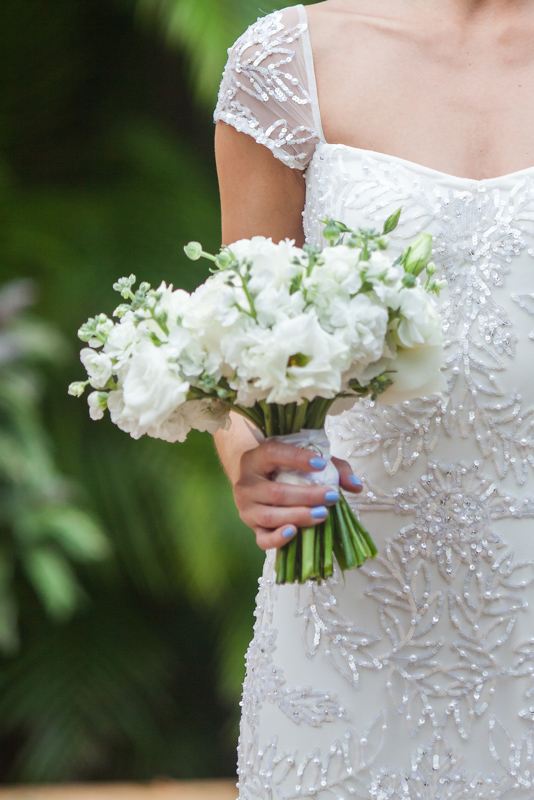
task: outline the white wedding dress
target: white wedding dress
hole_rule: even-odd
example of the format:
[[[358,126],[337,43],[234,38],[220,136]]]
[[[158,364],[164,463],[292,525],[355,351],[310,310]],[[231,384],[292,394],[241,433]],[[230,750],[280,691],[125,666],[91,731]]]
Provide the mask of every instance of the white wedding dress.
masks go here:
[[[321,244],[322,218],[332,217],[353,226],[381,227],[388,214],[402,206],[401,222],[391,241],[399,248],[422,230],[433,234],[438,272],[449,284],[440,301],[446,341],[447,394],[388,407],[363,400],[352,410],[328,420],[334,453],[348,459],[366,487],[356,506],[379,548],[379,559],[322,585],[275,587],[273,580],[274,553],[268,554],[258,596],[254,637],[248,652],[239,753],[240,799],[282,800],[350,798],[532,800],[534,791],[534,376],[534,168],[481,181],[455,177],[393,156],[324,142],[304,6],[296,6],[258,20],[231,49],[215,117],[254,137],[290,167],[305,170],[307,193],[304,222],[307,241]]]

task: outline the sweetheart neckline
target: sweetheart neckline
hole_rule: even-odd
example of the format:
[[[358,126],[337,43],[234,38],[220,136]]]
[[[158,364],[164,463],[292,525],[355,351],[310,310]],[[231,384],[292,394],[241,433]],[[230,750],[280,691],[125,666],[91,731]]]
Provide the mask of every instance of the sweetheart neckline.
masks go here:
[[[414,161],[390,154],[340,143],[333,143],[327,142],[324,133],[318,97],[315,66],[309,30],[308,16],[306,8],[303,4],[299,4],[301,19],[305,20],[304,43],[308,54],[309,68],[309,85],[312,103],[313,114],[321,146],[342,148],[359,154],[386,160],[394,161],[413,169],[422,170],[434,176],[462,183],[480,186],[491,183],[516,179],[534,170],[534,165],[493,177],[479,179],[459,176],[436,169]]]
[[[417,162],[387,153],[357,147],[340,143],[329,143],[322,139],[319,146],[331,148],[339,148],[350,151],[360,155],[387,161],[394,161],[408,168],[426,172],[441,179],[445,179],[483,187],[484,185],[494,183],[499,181],[504,182],[508,180],[518,179],[534,171],[534,165],[529,166],[512,172],[493,177],[480,179],[457,176],[453,174],[441,171]]]

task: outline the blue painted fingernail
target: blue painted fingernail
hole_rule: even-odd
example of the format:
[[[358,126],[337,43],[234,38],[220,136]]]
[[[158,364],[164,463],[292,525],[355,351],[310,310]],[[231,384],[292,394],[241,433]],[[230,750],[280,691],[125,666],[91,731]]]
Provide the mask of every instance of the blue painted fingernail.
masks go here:
[[[361,487],[363,486],[362,482],[357,478],[353,475],[350,476],[350,481],[354,486]]]
[[[326,466],[326,463],[324,459],[316,457],[314,457],[309,460],[310,465],[313,469],[320,470],[324,470]]]
[[[288,527],[283,531],[282,536],[287,539],[291,538],[295,535],[296,531],[295,528],[291,527]]]
[[[339,498],[339,494],[336,490],[331,490],[325,493],[325,501],[330,503],[334,503],[338,502]]]
[[[328,512],[327,508],[324,506],[319,506],[311,509],[311,516],[315,519],[321,519],[327,516]]]

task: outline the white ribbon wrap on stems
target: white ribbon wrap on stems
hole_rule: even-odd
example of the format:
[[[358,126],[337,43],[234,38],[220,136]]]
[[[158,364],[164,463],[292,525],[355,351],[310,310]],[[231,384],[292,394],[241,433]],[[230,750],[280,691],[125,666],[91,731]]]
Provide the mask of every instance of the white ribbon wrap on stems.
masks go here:
[[[279,468],[274,479],[277,482],[303,486],[320,485],[338,487],[340,482],[339,473],[332,461],[330,450],[330,443],[323,429],[319,430],[311,430],[304,429],[291,435],[269,437],[271,441],[279,442],[303,449],[307,449],[313,452],[312,458],[316,456],[324,459],[326,463],[325,470],[309,472],[286,468]]]

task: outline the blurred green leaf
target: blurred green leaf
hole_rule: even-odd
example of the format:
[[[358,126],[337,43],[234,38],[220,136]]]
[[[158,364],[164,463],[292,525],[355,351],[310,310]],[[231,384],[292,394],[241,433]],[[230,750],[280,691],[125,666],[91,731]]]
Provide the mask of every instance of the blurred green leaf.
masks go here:
[[[50,548],[44,547],[34,547],[25,552],[22,558],[23,566],[30,580],[33,587],[42,600],[43,604],[52,617],[61,620],[70,617],[78,605],[80,594],[79,586],[72,569],[64,557]]]

